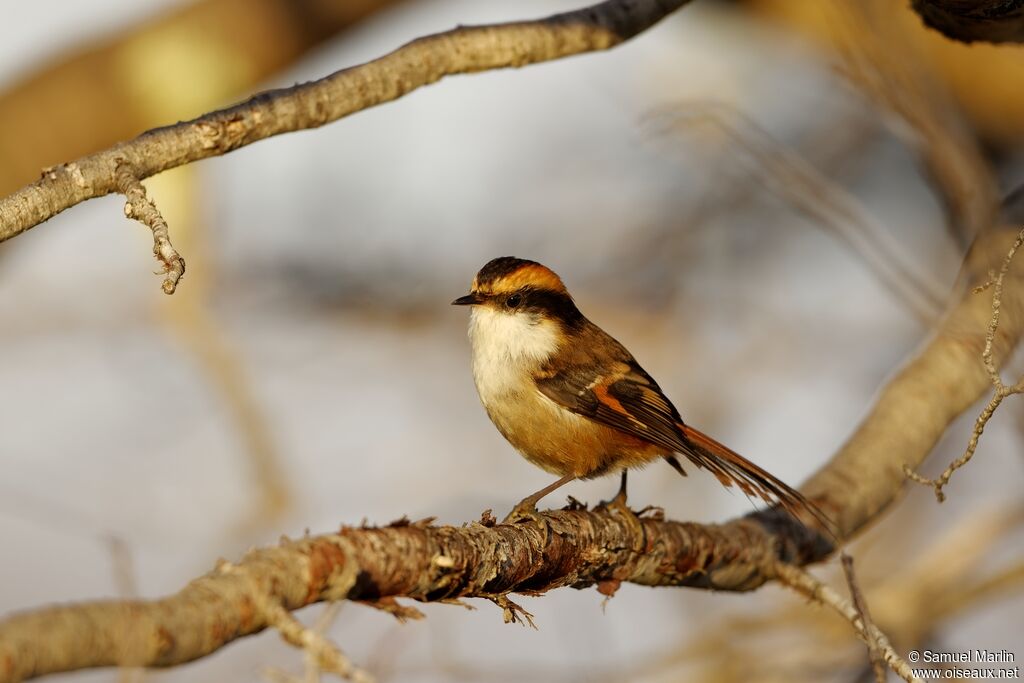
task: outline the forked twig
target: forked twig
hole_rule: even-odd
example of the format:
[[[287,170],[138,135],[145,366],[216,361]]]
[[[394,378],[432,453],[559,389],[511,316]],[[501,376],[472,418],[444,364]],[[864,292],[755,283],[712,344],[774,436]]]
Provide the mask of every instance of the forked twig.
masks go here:
[[[1004,259],[1000,269],[993,279],[974,289],[975,295],[992,288],[991,315],[985,337],[985,342],[981,357],[982,361],[994,388],[992,397],[977,418],[966,448],[963,454],[947,466],[940,476],[934,479],[927,478],[917,473],[909,465],[903,464],[903,470],[907,477],[918,483],[933,487],[937,499],[941,504],[945,499],[944,486],[948,483],[954,472],[967,464],[975,454],[980,438],[987,424],[1004,399],[1011,395],[1024,392],[1024,376],[1011,386],[1005,385],[1000,375],[993,356],[993,349],[999,325],[1005,278],[1015,254],[1024,241],[1024,229],[1021,229]]]

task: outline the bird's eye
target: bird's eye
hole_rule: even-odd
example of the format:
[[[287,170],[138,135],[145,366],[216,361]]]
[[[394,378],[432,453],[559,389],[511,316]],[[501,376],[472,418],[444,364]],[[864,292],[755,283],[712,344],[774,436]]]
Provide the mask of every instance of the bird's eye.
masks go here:
[[[521,295],[517,294],[513,294],[506,298],[505,304],[507,308],[513,309],[518,307],[521,303],[522,299]]]

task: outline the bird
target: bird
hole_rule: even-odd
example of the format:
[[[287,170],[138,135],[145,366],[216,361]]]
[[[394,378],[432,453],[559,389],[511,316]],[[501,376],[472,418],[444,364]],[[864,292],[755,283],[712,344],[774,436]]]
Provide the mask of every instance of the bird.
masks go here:
[[[469,293],[454,300],[451,305],[471,307],[468,334],[472,349],[472,375],[483,407],[498,431],[527,461],[560,478],[521,501],[506,518],[506,523],[537,516],[536,505],[547,495],[574,480],[621,472],[620,490],[613,502],[625,505],[627,470],[663,460],[682,476],[688,475],[678,454],[697,467],[710,471],[726,487],[736,486],[749,497],[778,504],[797,519],[804,509],[821,521],[821,513],[803,495],[773,475],[702,432],[687,424],[657,383],[624,346],[582,314],[557,273],[535,261],[508,256],[491,259],[475,276]]]

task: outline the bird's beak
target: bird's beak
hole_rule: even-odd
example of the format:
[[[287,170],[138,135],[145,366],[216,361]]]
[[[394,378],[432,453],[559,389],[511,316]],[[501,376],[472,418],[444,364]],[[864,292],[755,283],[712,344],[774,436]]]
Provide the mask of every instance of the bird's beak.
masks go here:
[[[452,303],[452,305],[464,306],[467,305],[476,305],[482,303],[482,300],[477,293],[470,293],[470,294],[457,298]]]

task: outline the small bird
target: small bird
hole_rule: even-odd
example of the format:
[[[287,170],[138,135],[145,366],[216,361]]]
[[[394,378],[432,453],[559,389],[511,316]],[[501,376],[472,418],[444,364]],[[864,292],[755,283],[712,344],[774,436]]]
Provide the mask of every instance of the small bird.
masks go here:
[[[588,479],[621,470],[623,482],[614,502],[625,505],[626,470],[663,459],[684,477],[686,473],[676,454],[713,473],[724,486],[736,485],[747,495],[778,503],[793,515],[803,508],[820,520],[820,512],[799,493],[769,473],[703,433],[685,424],[653,378],[644,370],[625,347],[581,314],[559,276],[538,262],[510,257],[492,259],[476,274],[470,293],[451,302],[472,307],[469,326],[473,377],[484,408],[497,429],[528,461],[561,478],[518,503],[506,521],[536,517],[536,504],[547,494],[576,479]]]

